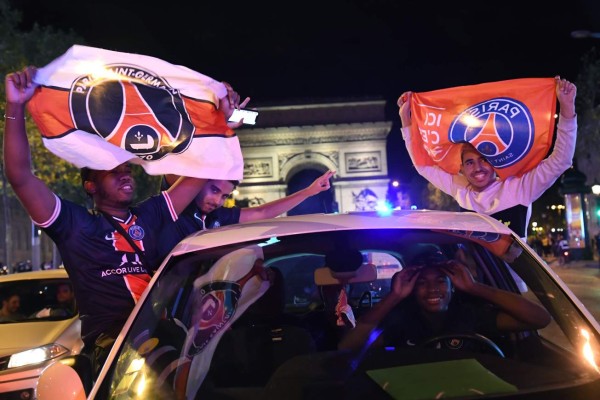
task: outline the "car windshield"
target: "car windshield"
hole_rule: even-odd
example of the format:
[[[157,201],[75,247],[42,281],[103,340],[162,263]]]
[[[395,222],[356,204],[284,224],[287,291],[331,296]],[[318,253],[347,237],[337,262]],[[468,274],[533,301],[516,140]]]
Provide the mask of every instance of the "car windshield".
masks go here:
[[[342,392],[346,398],[435,398],[436,382],[448,388],[444,398],[536,392],[599,380],[598,368],[599,338],[587,317],[530,250],[507,236],[461,231],[382,229],[355,229],[298,234],[207,249],[174,257],[162,267],[124,340],[118,345],[118,352],[99,391],[102,398],[285,398],[292,393],[303,393],[304,398],[337,398]],[[500,333],[484,341],[472,332],[453,332],[461,339],[478,341],[477,346],[457,350],[436,346],[391,347],[360,353],[338,350],[341,336],[389,293],[393,275],[407,266],[420,250],[433,246],[449,258],[465,264],[476,281],[523,296],[546,309],[552,316],[552,322],[543,329]],[[279,289],[267,291],[263,281],[254,274],[257,257],[270,272],[270,285]]]
[[[46,319],[59,320],[72,318],[77,315],[77,310],[70,281],[66,278],[54,279],[25,279],[0,282],[0,295],[3,305],[0,324],[17,324]]]

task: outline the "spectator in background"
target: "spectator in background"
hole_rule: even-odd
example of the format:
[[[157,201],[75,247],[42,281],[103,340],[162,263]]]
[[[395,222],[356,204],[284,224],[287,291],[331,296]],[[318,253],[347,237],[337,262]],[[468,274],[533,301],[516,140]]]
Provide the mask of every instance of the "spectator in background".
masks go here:
[[[6,293],[2,298],[2,307],[0,310],[0,321],[17,321],[25,318],[25,316],[19,313],[20,305],[20,296],[15,293]]]
[[[551,239],[550,235],[546,235],[541,238],[542,243],[543,255],[545,257],[547,257],[551,255]]]
[[[559,240],[557,245],[558,251],[558,253],[559,265],[563,265],[569,262],[569,252],[570,248],[569,243],[565,236],[564,235],[560,235]]]
[[[73,290],[69,283],[61,283],[56,288],[56,303],[44,308],[34,315],[38,318],[53,316],[66,317],[72,317],[75,313],[75,298]]]

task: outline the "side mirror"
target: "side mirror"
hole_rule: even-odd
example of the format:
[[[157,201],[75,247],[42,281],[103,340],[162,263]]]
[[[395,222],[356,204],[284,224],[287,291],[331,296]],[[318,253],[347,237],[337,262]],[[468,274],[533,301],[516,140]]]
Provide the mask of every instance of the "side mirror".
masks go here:
[[[59,398],[67,400],[85,400],[91,390],[92,384],[92,368],[90,359],[85,354],[66,357],[51,364],[42,371],[37,384],[37,400],[54,400]]]

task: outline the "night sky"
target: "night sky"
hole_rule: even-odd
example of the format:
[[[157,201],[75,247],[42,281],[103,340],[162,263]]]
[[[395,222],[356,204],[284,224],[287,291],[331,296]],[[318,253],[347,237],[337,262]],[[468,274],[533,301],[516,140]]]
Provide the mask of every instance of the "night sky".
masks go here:
[[[245,1],[165,1],[161,6],[135,0],[123,1],[11,0],[13,7],[23,12],[23,29],[29,29],[34,22],[64,30],[72,29],[86,40],[87,45],[119,51],[145,54],[188,67],[217,79],[230,82],[241,95],[252,97],[251,107],[276,103],[382,97],[393,101],[405,90],[422,91],[524,77],[550,77],[558,74],[575,81],[580,67],[580,58],[592,45],[600,45],[600,39],[573,39],[570,34],[574,30],[600,31],[600,0],[572,0],[557,7],[544,0],[536,10],[525,0],[439,2],[393,0]]]

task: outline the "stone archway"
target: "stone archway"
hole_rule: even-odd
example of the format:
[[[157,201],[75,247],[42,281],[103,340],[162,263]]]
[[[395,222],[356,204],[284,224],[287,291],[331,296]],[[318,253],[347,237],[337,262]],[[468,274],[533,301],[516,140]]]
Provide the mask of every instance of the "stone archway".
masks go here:
[[[386,199],[389,182],[386,152],[386,139],[393,125],[385,116],[385,100],[359,102],[319,104],[309,104],[258,108],[259,114],[257,126],[240,129],[236,132],[240,142],[244,159],[244,177],[238,188],[237,202],[251,206],[267,203],[295,192],[307,186],[325,171],[330,170],[336,171],[330,192],[315,196],[288,214],[305,214],[309,212],[345,212],[359,210],[361,194],[368,193],[377,200]]]

